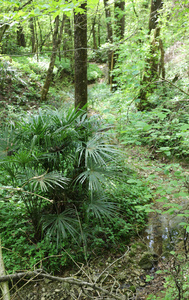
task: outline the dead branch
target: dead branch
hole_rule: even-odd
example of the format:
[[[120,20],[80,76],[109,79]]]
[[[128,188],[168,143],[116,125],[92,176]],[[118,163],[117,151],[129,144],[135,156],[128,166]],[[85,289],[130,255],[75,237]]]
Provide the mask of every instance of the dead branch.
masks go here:
[[[95,291],[101,292],[102,293],[112,298],[108,298],[111,299],[121,300],[125,299],[125,295],[122,295],[118,296],[113,293],[112,293],[107,290],[100,287],[95,283],[89,283],[89,282],[74,278],[75,277],[69,277],[63,278],[55,276],[54,276],[44,273],[43,274],[41,269],[38,269],[40,270],[25,272],[18,273],[2,276],[0,276],[0,282],[4,282],[9,281],[16,279],[22,279],[35,276],[49,279],[50,280],[55,281],[66,282],[70,284],[75,285],[82,287],[87,287],[91,288]]]
[[[37,269],[39,270],[33,271],[23,272],[11,274],[8,275],[0,276],[0,282],[11,281],[17,279],[15,280],[20,279],[24,279],[26,277],[32,277],[38,275],[42,272],[42,269]]]

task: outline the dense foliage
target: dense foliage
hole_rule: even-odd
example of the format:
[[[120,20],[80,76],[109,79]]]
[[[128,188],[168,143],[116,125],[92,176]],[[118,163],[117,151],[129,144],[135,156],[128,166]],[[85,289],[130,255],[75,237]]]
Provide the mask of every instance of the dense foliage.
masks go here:
[[[40,256],[44,257],[60,252],[63,246],[70,249],[70,240],[73,244],[72,250],[84,245],[90,249],[95,248],[97,252],[119,243],[122,251],[122,239],[128,240],[129,236],[135,232],[137,226],[144,223],[145,214],[137,211],[135,206],[149,201],[149,193],[145,187],[141,186],[135,174],[130,173],[135,180],[128,182],[130,177],[125,170],[120,169],[115,156],[120,155],[117,149],[107,141],[111,138],[105,129],[112,129],[103,127],[102,121],[96,117],[87,118],[86,114],[72,110],[64,111],[45,109],[34,114],[25,116],[14,122],[10,127],[6,126],[1,134],[1,180],[2,198],[1,207],[2,229],[8,228],[2,231],[3,244],[12,251],[13,255],[18,255],[25,260],[18,260],[18,264],[14,265],[14,269],[22,265],[29,255],[31,259],[30,266],[39,259],[35,255],[37,250]],[[69,260],[64,253],[62,260],[66,260],[62,265],[67,264]],[[14,232],[13,236],[16,241],[15,246],[9,232]],[[119,182],[120,178],[125,181],[124,186]],[[76,258],[79,259],[79,251],[77,250]],[[75,238],[80,235],[80,242]],[[81,257],[85,254],[81,251]],[[11,271],[11,263],[8,267]]]
[[[52,1],[42,2],[13,0],[15,1],[1,1],[0,24],[0,126],[0,231],[3,248],[3,254],[7,272],[42,266],[49,272],[62,272],[64,267],[108,252],[112,254],[123,252],[133,236],[142,230],[146,222],[146,212],[178,214],[185,220],[179,224],[183,229],[181,238],[185,244],[185,250],[180,255],[175,251],[170,251],[171,259],[169,275],[166,279],[166,292],[160,297],[152,294],[150,299],[188,299],[188,273],[186,267],[188,263],[188,208],[176,203],[169,203],[165,195],[169,194],[175,199],[181,196],[188,200],[188,184],[187,171],[179,168],[179,161],[187,168],[189,149],[188,87],[189,81],[188,44],[188,30],[187,26],[189,9],[187,0],[179,1],[166,0],[155,13],[156,20],[154,29],[149,28],[150,17],[153,1],[100,1],[88,0],[87,12],[88,16],[88,112],[73,110],[74,100],[74,13],[84,13],[80,6],[81,1]],[[150,164],[157,159],[167,164],[161,171],[164,175],[175,176],[171,183],[173,187],[163,187],[163,183],[158,181],[158,187],[153,185],[157,180],[153,172],[143,177],[138,166],[128,166],[127,149],[132,148],[148,149]],[[40,102],[41,92],[50,64],[54,46],[53,35],[56,16],[62,16],[63,33],[54,64],[51,83],[46,103]],[[125,19],[125,37],[118,34],[123,15]],[[155,208],[155,199],[164,203],[162,211]],[[125,6],[124,11],[116,7],[118,3],[124,2]]]

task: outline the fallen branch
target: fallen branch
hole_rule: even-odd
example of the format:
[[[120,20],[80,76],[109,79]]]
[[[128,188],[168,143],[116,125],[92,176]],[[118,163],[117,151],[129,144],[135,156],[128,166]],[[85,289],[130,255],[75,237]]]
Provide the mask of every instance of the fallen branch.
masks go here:
[[[124,300],[127,297],[124,295],[117,296],[116,294],[112,293],[107,290],[100,287],[95,283],[88,283],[90,282],[80,280],[73,277],[69,277],[63,278],[55,276],[54,276],[44,273],[43,274],[41,269],[38,270],[29,272],[24,272],[12,274],[8,275],[0,276],[0,282],[4,282],[9,281],[16,279],[24,279],[24,278],[36,276],[49,279],[50,280],[55,281],[66,282],[73,285],[77,285],[78,286],[83,287],[83,286],[92,288],[95,291],[97,291],[109,296],[110,297],[112,297],[108,299]]]
[[[6,275],[0,276],[0,282],[11,281],[17,279],[15,280],[20,279],[24,279],[26,277],[32,277],[40,274],[42,271],[43,270],[39,269],[35,271],[34,271],[23,272],[17,273]]]

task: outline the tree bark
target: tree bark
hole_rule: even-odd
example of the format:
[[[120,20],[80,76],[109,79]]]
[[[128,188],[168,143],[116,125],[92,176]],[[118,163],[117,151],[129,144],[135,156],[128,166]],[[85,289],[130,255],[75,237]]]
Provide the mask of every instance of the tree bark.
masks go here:
[[[2,300],[10,300],[10,295],[8,283],[8,280],[6,280],[0,283],[0,288],[2,292]],[[2,251],[1,242],[1,237],[0,240],[0,277],[3,276],[5,276],[5,269],[3,259]]]
[[[84,1],[79,7],[83,9],[83,13],[78,13],[74,12],[74,45],[75,65],[75,108],[82,109],[87,103],[87,1]]]

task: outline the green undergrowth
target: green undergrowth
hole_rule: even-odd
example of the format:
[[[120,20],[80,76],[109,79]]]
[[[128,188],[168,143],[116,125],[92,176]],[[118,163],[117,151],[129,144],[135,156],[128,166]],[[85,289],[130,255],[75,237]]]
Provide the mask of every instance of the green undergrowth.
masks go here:
[[[67,266],[73,265],[73,260],[80,262],[84,262],[86,257],[91,259],[99,255],[111,253],[114,254],[125,251],[131,237],[142,230],[146,223],[146,212],[140,210],[139,206],[149,203],[151,195],[147,186],[132,172],[129,170],[125,172],[123,183],[115,182],[116,188],[115,192],[107,191],[106,194],[108,200],[117,203],[117,213],[112,219],[103,218],[101,224],[92,217],[90,223],[81,222],[82,232],[79,244],[74,241],[70,235],[57,247],[56,239],[49,240],[46,236],[39,242],[34,242],[34,233],[31,221],[28,216],[22,201],[19,195],[15,196],[12,192],[8,193],[1,190],[0,212],[0,228],[4,260],[7,272],[11,273],[15,271],[42,267],[48,271],[56,273],[60,272]],[[88,242],[83,244],[82,234]],[[80,216],[82,219],[82,211]],[[1,172],[1,177],[4,175]]]
[[[113,124],[119,140],[122,145],[130,145],[147,146],[156,155],[170,159],[173,158],[188,160],[189,148],[189,120],[188,116],[189,110],[187,101],[181,92],[174,94],[175,91],[170,90],[169,94],[162,98],[162,89],[159,88],[156,95],[153,95],[152,103],[160,102],[155,108],[148,111],[137,111],[134,105],[134,101],[128,101],[129,96],[120,90],[113,93],[112,94],[106,84],[101,84],[93,87],[89,92],[90,104],[95,109],[107,119],[107,121]],[[161,98],[158,101],[158,93]]]
[[[1,73],[0,84],[0,94],[1,100],[0,106],[1,110],[7,109],[7,105],[13,105],[19,107],[28,108],[36,106],[41,106],[40,99],[40,95],[43,84],[46,77],[46,73],[49,65],[50,59],[48,55],[31,56],[26,54],[25,56],[5,56],[0,59],[0,69]],[[48,102],[58,107],[64,102],[74,102],[74,90],[73,86],[74,80],[74,74],[73,65],[70,59],[62,57],[60,61],[57,56],[55,63],[53,74],[53,79],[49,91],[48,98]],[[96,63],[88,63],[88,82],[93,83],[99,78],[103,77],[103,72]]]
[[[6,268],[8,272],[25,269],[27,264],[27,269],[41,265],[50,272],[60,272],[66,266],[73,264],[73,261],[82,262],[90,257],[94,257],[110,250],[123,252],[131,237],[142,230],[146,222],[146,212],[139,208],[149,202],[151,197],[149,189],[133,170],[125,168],[121,152],[111,142],[112,138],[109,132],[109,126],[100,118],[96,116],[87,117],[82,112],[64,108],[57,110],[48,107],[27,114],[23,112],[19,114],[11,110],[9,118],[10,123],[1,127],[0,160],[0,229]]]
[[[129,118],[125,113],[123,116],[122,125],[119,132],[119,137],[122,144],[127,145],[147,145],[153,152],[165,157],[170,158],[174,157],[187,160],[189,152],[189,144],[188,140],[189,134],[189,127],[188,108],[183,104],[179,108],[175,110],[175,105],[167,107],[161,106],[148,112],[136,112],[129,114]]]

